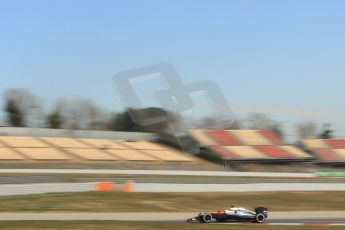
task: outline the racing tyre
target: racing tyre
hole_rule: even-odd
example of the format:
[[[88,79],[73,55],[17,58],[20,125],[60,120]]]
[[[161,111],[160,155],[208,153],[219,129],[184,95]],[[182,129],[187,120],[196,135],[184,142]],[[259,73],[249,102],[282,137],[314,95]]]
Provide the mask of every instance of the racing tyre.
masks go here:
[[[212,215],[208,213],[204,214],[202,217],[202,221],[205,223],[210,223],[212,219]]]
[[[264,223],[266,218],[265,218],[264,214],[260,213],[256,215],[255,220],[257,223]]]

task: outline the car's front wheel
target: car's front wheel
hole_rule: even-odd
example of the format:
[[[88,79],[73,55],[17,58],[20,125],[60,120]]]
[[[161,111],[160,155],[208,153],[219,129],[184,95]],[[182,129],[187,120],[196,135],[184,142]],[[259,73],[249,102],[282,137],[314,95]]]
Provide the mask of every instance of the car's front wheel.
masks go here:
[[[258,214],[257,214],[255,218],[255,222],[260,223],[264,223],[266,219],[264,215],[265,214],[260,213]]]
[[[210,223],[212,220],[212,215],[208,213],[205,213],[202,217],[202,221],[205,223]]]

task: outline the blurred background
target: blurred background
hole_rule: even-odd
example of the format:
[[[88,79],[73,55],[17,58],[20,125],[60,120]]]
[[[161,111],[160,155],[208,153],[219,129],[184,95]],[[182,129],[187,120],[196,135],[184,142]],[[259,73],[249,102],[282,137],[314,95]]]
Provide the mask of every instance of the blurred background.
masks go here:
[[[80,201],[84,195],[98,205],[96,211],[128,211],[132,205],[143,205],[142,211],[178,211],[187,207],[176,205],[193,199],[188,195],[182,196],[173,203],[165,202],[173,197],[164,195],[159,202],[152,197],[141,197],[140,192],[156,193],[165,192],[196,193],[227,192],[255,193],[261,191],[274,193],[283,188],[284,192],[293,191],[309,191],[305,196],[277,193],[275,202],[271,203],[270,194],[262,195],[261,200],[275,211],[297,211],[285,208],[280,198],[286,195],[298,203],[296,208],[306,211],[314,210],[343,211],[345,207],[341,206],[345,174],[345,110],[344,106],[345,64],[345,2],[340,0],[286,1],[257,0],[209,1],[146,1],[124,0],[81,1],[5,0],[0,2],[0,154],[0,197],[4,203],[2,212],[39,211],[75,211],[88,210],[94,204],[86,202],[82,210],[75,206],[63,208],[57,205],[61,197],[35,203],[26,203],[31,197],[11,202],[13,195],[36,196],[32,194],[67,193],[66,197],[77,192],[77,196],[66,202]],[[193,105],[182,114],[172,107],[163,107],[157,102],[156,92],[169,89],[162,74],[143,76],[130,84],[143,105],[139,108],[123,103],[121,92],[114,87],[113,77],[121,72],[166,62],[176,69],[179,78],[185,86],[210,80],[217,84],[231,111],[221,118],[206,95],[186,92]],[[239,202],[258,202],[256,198],[230,197]],[[102,200],[96,191],[111,191],[109,197]],[[114,205],[131,200],[135,202],[113,209],[106,203]],[[145,121],[155,117],[164,118],[152,124],[144,125]],[[199,211],[195,201],[187,211]],[[141,200],[150,200],[158,205],[141,204]],[[136,194],[120,198],[120,191]],[[311,194],[315,194],[315,200],[303,203]],[[217,189],[210,188],[210,184],[222,185]],[[333,197],[321,192],[337,192]],[[323,196],[330,199],[316,204]]]

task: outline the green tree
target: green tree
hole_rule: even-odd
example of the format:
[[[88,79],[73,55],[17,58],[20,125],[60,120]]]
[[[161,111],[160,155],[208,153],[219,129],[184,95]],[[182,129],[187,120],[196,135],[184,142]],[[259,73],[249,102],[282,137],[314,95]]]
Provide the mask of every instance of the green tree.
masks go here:
[[[60,129],[62,127],[63,123],[63,118],[59,112],[57,111],[55,111],[53,112],[47,116],[46,121],[48,127],[51,128],[56,129]]]
[[[111,123],[111,130],[118,131],[128,131],[133,132],[140,131],[141,127],[132,121],[130,114],[130,109],[127,110],[121,113],[115,114],[113,116]]]
[[[7,119],[7,122],[12,126],[17,127],[21,127],[25,126],[24,118],[24,114],[23,113],[20,109],[19,106],[16,101],[12,99],[8,99],[5,106],[5,110]]]
[[[331,125],[332,124],[325,123],[324,125],[323,123],[323,128],[321,133],[319,134],[319,138],[324,139],[328,139],[333,138],[333,134],[334,130],[332,130]]]
[[[16,126],[40,127],[45,120],[45,116],[43,112],[42,104],[41,100],[26,89],[21,89],[14,88],[6,90],[4,94],[5,108],[6,118],[9,125]]]
[[[120,113],[114,115],[111,122],[111,129],[115,131],[120,131],[141,132],[150,132],[163,134],[169,132],[169,126],[176,123],[178,119],[176,115],[172,113],[161,108],[152,107],[148,108],[140,109],[127,108],[124,112]],[[146,122],[153,118],[160,118],[155,122],[150,123]]]

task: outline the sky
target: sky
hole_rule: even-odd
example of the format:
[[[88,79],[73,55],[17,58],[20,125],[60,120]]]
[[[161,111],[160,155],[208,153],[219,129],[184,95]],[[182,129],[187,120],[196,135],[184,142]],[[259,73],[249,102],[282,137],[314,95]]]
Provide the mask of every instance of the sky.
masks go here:
[[[44,99],[49,105],[58,97],[75,98],[88,98],[113,111],[121,111],[124,106],[114,88],[112,79],[115,73],[164,62],[173,65],[184,83],[189,84],[207,80],[211,80],[217,83],[231,106],[236,117],[243,117],[252,112],[265,113],[284,124],[293,136],[293,123],[304,121],[327,122],[333,124],[337,136],[345,138],[345,109],[344,105],[345,65],[345,0],[226,0],[222,1],[188,0],[161,1],[157,0],[92,0],[32,0],[28,1],[16,0],[0,0],[0,95],[10,88],[25,88]],[[138,89],[145,99],[151,97],[149,86],[158,87],[160,83],[150,83]]]

